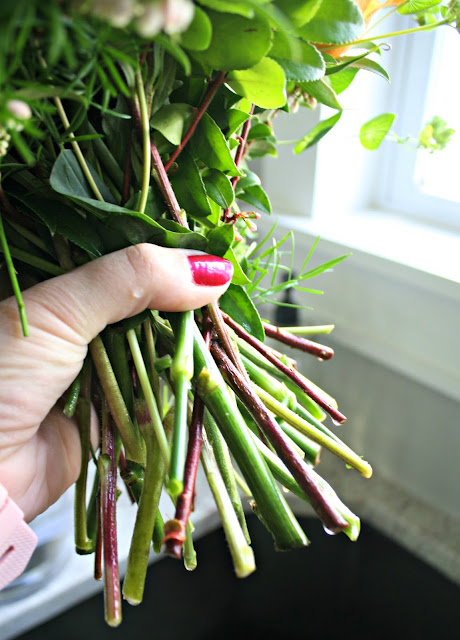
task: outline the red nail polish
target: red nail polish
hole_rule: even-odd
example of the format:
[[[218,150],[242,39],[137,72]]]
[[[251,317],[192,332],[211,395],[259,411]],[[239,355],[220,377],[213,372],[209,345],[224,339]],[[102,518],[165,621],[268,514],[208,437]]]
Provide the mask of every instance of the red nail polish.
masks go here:
[[[218,286],[227,284],[233,274],[233,265],[227,260],[216,256],[199,254],[201,255],[188,256],[188,260],[191,268],[193,280],[196,285],[205,286]]]

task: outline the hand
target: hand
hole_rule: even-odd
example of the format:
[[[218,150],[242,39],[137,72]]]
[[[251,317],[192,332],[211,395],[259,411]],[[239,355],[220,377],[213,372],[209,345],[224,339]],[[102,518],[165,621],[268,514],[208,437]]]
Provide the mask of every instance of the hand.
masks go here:
[[[28,522],[57,500],[79,475],[81,454],[78,430],[75,421],[67,418],[56,404],[80,371],[90,342],[108,325],[150,308],[166,311],[180,311],[199,308],[222,295],[230,282],[233,270],[230,262],[204,254],[164,248],[149,244],[141,244],[105,256],[75,270],[32,287],[23,293],[30,333],[27,338],[22,335],[15,299],[11,297],[0,304],[0,479],[10,496],[23,511]],[[94,444],[98,438],[97,417],[93,415]]]

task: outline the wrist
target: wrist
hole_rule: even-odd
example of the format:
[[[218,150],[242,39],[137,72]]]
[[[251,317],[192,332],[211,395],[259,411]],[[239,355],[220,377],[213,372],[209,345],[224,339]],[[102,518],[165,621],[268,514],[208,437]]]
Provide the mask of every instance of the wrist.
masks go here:
[[[24,515],[20,508],[9,497],[6,489],[0,483],[0,590],[20,575],[26,567],[35,548],[37,541],[36,535],[28,525],[24,522]]]

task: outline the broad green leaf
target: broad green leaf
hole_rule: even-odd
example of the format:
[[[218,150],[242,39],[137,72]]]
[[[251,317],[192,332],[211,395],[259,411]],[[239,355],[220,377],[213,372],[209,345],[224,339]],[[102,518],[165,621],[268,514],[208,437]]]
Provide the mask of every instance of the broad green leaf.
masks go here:
[[[247,18],[252,18],[254,14],[254,8],[247,2],[240,2],[233,0],[199,0],[199,4],[213,10],[228,13],[233,13],[238,14]]]
[[[278,108],[284,105],[286,101],[285,88],[285,76],[282,67],[274,60],[270,58],[264,58],[249,69],[232,71],[227,77],[226,82],[237,94],[246,98],[252,102],[257,106],[266,109]]]
[[[208,196],[221,207],[225,209],[229,207],[233,201],[234,197],[233,188],[229,178],[223,173],[215,169],[208,169],[203,175],[203,180],[206,190]]]
[[[271,214],[271,204],[268,195],[261,186],[257,184],[253,184],[240,191],[237,191],[237,198],[250,204],[257,209],[268,214]]]
[[[233,243],[235,234],[235,229],[234,225],[230,223],[226,223],[212,230],[207,236],[208,245],[207,246],[207,252],[213,255],[223,257],[231,247]]]
[[[62,151],[59,155],[53,167],[50,179],[50,183],[53,189],[59,193],[76,198],[85,198],[91,200],[95,198],[94,194],[89,185],[77,159],[72,150],[67,149]],[[115,203],[115,199],[105,185],[101,181],[95,169],[87,162],[88,168],[102,196],[107,203]]]
[[[170,142],[175,145],[179,145],[182,139],[184,131],[188,128],[188,123],[193,113],[193,109],[190,105],[181,103],[174,103],[172,104],[166,104],[155,113],[150,122],[153,129],[157,130]]]
[[[389,132],[393,123],[395,118],[395,114],[389,113],[384,113],[374,118],[363,124],[360,130],[359,138],[362,145],[369,150],[375,150],[378,148]]]
[[[351,67],[347,67],[341,71],[328,76],[328,80],[330,85],[332,89],[335,93],[337,95],[344,91],[351,84],[359,70]]]
[[[351,64],[352,68],[361,69],[369,71],[381,77],[390,82],[390,77],[387,71],[380,65],[376,61],[366,58],[359,60]]]
[[[239,109],[233,108],[228,111],[228,124],[227,139],[249,118],[249,114]]]
[[[49,229],[52,236],[54,236],[56,232],[86,251],[93,257],[98,257],[104,253],[104,246],[98,233],[86,218],[78,213],[72,208],[61,201],[53,199],[49,197],[43,197],[37,194],[29,195],[18,192],[14,193],[9,193],[16,199],[29,210],[35,214]]]
[[[203,248],[202,235],[190,233],[190,237],[185,238],[183,233],[169,231],[147,215],[120,206],[112,202],[96,200],[87,186],[83,173],[77,160],[72,151],[66,150],[60,153],[53,167],[50,178],[50,185],[57,192],[75,201],[99,218],[104,220],[104,226],[118,232],[111,237],[112,248],[116,245],[123,246],[122,241],[116,237],[126,238],[131,244],[148,240],[164,246],[174,247]],[[104,233],[104,245],[107,239]]]
[[[401,5],[398,9],[398,13],[405,15],[425,11],[437,5],[441,4],[441,0],[408,0]]]
[[[384,78],[385,80],[390,81],[389,75],[384,68],[372,59],[366,58],[369,54],[375,52],[372,50],[357,56],[343,56],[340,58],[340,62],[327,66],[326,73],[327,77],[332,76],[337,73],[350,66],[354,68],[369,70]],[[379,50],[377,46],[375,50]]]
[[[205,187],[196,163],[190,153],[185,148],[178,159],[178,171],[171,179],[172,185],[180,206],[186,210],[188,214],[195,218],[208,217],[211,213],[211,209],[207,197]]]
[[[248,141],[259,139],[269,138],[273,136],[273,128],[263,122],[257,122],[251,126],[248,135]]]
[[[276,4],[283,12],[294,26],[300,27],[313,19],[316,13],[320,7],[323,0],[277,0]]]
[[[237,190],[243,191],[249,187],[255,185],[260,185],[261,181],[258,175],[248,169],[244,169],[244,176],[240,178],[237,184]]]
[[[233,318],[232,319],[243,327],[246,331],[259,340],[264,341],[265,337],[263,326],[259,315],[256,308],[243,287],[232,283],[220,299],[219,304],[222,310]]]
[[[294,153],[299,154],[315,144],[333,128],[340,119],[342,113],[340,110],[338,113],[329,118],[318,123],[308,134],[298,141],[294,148]]]
[[[247,69],[253,67],[265,56],[271,47],[272,31],[269,24],[263,17],[254,16],[251,20],[237,14],[221,13],[214,11],[208,11],[212,24],[212,36],[211,43],[205,52],[193,52],[195,58],[207,68],[225,71]]]
[[[273,44],[269,56],[278,62],[283,69],[287,80],[291,80],[296,82],[317,80],[323,76],[325,71],[325,65],[323,57],[314,46],[298,38],[291,37],[290,39],[282,38],[275,33]]]
[[[192,136],[191,144],[195,157],[205,164],[209,168],[217,169],[227,173],[232,176],[241,175],[235,164],[226,140],[220,128],[209,114],[205,113],[199,122],[193,137]]]
[[[212,27],[210,19],[204,11],[195,5],[194,16],[191,23],[185,32],[180,34],[180,43],[185,49],[197,51],[201,51],[207,49],[210,43],[212,35]]]
[[[333,89],[326,80],[322,79],[312,82],[300,83],[301,88],[307,93],[317,99],[317,101],[324,105],[334,109],[341,110],[342,108]]]
[[[312,19],[298,30],[298,35],[309,42],[328,44],[343,44],[357,39],[363,33],[365,26],[364,20],[360,10],[353,0],[326,0],[323,1]]]
[[[242,269],[241,265],[232,248],[229,248],[223,257],[231,262],[233,266],[234,271],[232,279],[232,284],[237,285],[246,285],[251,282]]]

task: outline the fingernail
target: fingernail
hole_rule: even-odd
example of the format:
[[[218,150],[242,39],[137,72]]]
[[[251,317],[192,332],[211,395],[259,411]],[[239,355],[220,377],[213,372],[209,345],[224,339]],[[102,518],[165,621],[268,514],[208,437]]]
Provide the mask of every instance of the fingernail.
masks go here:
[[[220,286],[228,283],[233,274],[233,267],[232,263],[225,259],[215,256],[203,254],[187,256],[191,268],[193,280],[196,285],[203,286]]]

